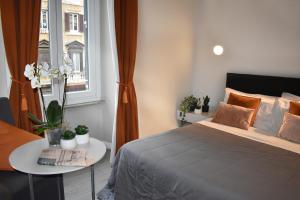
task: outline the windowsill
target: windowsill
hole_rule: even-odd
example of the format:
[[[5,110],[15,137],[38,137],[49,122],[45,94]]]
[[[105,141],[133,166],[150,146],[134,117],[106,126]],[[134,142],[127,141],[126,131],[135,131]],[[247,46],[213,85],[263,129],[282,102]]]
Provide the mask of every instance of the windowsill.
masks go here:
[[[77,107],[87,106],[92,105],[101,104],[105,103],[105,100],[104,99],[100,99],[100,100],[91,101],[83,103],[70,104],[66,105],[65,106],[66,109]]]

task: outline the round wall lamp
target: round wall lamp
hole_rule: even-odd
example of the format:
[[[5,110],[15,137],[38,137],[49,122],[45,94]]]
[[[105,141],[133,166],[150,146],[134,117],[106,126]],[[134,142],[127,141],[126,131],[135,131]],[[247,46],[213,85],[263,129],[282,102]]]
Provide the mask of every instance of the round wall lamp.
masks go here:
[[[219,45],[215,45],[217,46],[214,46],[213,51],[215,55],[222,55],[224,51],[223,47]]]

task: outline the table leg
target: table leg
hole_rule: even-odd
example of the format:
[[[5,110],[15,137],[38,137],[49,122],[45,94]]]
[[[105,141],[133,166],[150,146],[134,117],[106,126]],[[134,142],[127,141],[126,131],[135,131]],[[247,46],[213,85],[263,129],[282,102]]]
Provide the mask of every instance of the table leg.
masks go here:
[[[32,174],[28,174],[29,185],[30,193],[30,199],[33,200],[35,199],[34,195],[34,191],[33,180]]]
[[[91,165],[90,170],[91,168],[91,184],[92,196],[92,200],[95,200],[95,187],[94,172],[94,165]]]
[[[63,179],[63,175],[59,174],[58,176],[57,174],[57,182],[58,190],[59,200],[65,200],[64,193]]]

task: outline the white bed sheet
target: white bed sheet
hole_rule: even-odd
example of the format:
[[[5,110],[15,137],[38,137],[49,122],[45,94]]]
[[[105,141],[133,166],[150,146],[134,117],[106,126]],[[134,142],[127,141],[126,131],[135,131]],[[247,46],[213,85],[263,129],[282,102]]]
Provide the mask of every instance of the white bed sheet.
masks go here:
[[[211,122],[212,118],[208,118],[208,119],[202,121],[196,122],[202,124],[209,127],[224,131],[231,134],[250,139],[259,142],[274,146],[280,148],[300,154],[300,144],[297,144],[280,138],[273,135],[275,134],[271,133],[267,133],[266,131],[263,131],[253,127],[250,127],[249,130],[245,130],[237,128]]]

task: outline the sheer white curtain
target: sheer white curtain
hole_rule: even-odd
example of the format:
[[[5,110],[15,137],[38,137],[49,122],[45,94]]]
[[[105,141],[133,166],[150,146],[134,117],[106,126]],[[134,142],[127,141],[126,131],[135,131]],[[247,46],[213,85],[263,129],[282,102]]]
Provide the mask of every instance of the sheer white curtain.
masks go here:
[[[0,87],[1,85],[0,93],[0,97],[9,97],[10,87],[11,84],[10,75],[6,58],[5,50],[3,38],[2,29],[1,17],[0,18]],[[0,15],[1,16],[1,12]]]
[[[117,83],[119,82],[119,73],[118,62],[117,53],[116,40],[115,27],[114,8],[114,0],[107,0],[107,8],[109,32],[110,42],[111,47],[112,51],[112,57],[113,63],[115,70],[116,83],[115,81],[116,86],[115,95],[115,103],[113,128],[112,135],[111,155],[110,156],[110,163],[113,163],[115,158],[116,148],[116,116],[118,100],[118,87]]]

